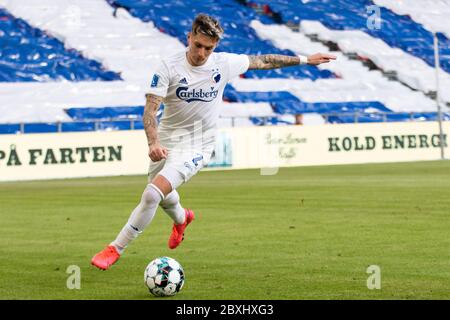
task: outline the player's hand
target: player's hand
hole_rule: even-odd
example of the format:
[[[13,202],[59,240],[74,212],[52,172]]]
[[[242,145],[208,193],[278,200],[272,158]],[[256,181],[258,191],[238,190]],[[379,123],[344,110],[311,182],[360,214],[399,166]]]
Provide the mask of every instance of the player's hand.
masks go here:
[[[333,55],[329,54],[318,53],[308,56],[308,61],[307,63],[311,65],[318,65],[323,63],[327,63],[331,61],[332,60],[336,60],[337,57]]]
[[[168,150],[164,147],[158,144],[154,144],[154,145],[149,146],[149,151],[148,153],[151,160],[155,162],[159,161],[163,159],[167,159],[168,154]]]

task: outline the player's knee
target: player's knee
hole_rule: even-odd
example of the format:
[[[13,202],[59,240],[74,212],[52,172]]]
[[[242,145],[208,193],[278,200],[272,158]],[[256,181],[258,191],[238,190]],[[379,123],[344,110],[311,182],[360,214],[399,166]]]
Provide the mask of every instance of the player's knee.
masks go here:
[[[163,195],[160,190],[159,190],[154,186],[150,184],[150,185],[147,186],[142,195],[141,201],[143,205],[147,205],[145,206],[159,204],[163,198]]]
[[[176,190],[171,191],[166,197],[160,204],[163,209],[166,209],[174,206],[178,204],[180,200],[179,194],[178,194]]]

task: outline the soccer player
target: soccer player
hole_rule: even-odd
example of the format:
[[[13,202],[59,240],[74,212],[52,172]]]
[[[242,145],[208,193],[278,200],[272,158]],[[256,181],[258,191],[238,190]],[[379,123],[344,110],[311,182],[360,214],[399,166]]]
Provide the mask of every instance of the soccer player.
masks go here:
[[[333,55],[319,53],[309,56],[289,56],[272,54],[262,55],[250,55],[214,52],[223,34],[223,30],[216,18],[200,13],[195,19],[188,35],[188,49],[163,60],[154,74],[147,94],[143,118],[144,127],[148,142],[148,154],[151,160],[149,169],[148,184],[143,192],[140,202],[132,212],[127,222],[114,240],[107,247],[92,258],[91,263],[98,268],[106,270],[117,261],[129,243],[137,237],[152,220],[159,205],[173,219],[174,223],[168,243],[169,248],[174,249],[182,242],[186,228],[195,218],[193,210],[183,208],[176,189],[191,178],[208,163],[215,146],[215,133],[225,86],[228,81],[251,69],[271,69],[304,64],[317,65],[336,59]],[[156,118],[157,110],[163,101],[165,108],[158,126]]]

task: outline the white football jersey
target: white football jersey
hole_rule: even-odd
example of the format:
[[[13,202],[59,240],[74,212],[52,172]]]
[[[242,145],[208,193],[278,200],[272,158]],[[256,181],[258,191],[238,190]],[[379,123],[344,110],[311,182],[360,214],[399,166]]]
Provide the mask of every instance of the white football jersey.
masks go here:
[[[152,78],[151,84],[148,93],[156,95],[164,98],[164,111],[158,127],[158,131],[161,145],[169,149],[182,142],[194,144],[204,150],[213,148],[215,140],[218,119],[222,102],[223,91],[228,81],[248,70],[249,64],[248,56],[229,53],[212,53],[205,64],[197,67],[190,65],[186,57],[187,52],[183,51],[170,57],[163,59]]]

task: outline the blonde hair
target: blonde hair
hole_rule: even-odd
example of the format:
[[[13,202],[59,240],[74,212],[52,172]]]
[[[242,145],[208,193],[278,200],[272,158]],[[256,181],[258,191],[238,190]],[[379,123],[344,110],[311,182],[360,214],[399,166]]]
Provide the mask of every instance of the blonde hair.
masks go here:
[[[196,34],[201,33],[216,40],[220,40],[222,37],[224,31],[217,19],[211,16],[202,13],[197,15],[192,25],[192,32],[195,36]]]

